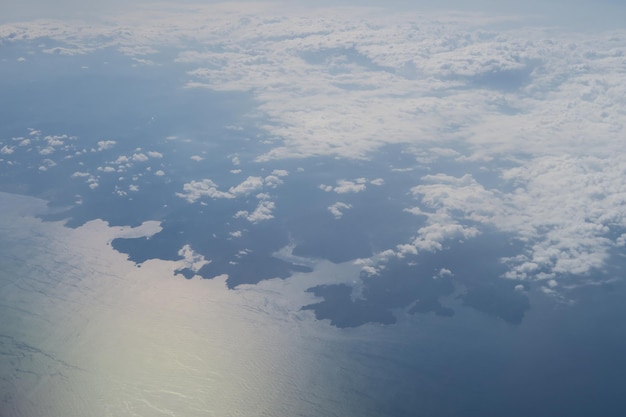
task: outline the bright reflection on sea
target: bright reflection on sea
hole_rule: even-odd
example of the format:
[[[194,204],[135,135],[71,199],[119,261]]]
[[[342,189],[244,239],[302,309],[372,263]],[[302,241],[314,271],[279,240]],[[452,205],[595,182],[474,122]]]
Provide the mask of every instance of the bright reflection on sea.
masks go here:
[[[154,225],[147,224],[141,229],[110,227],[99,220],[74,230],[66,228],[59,223],[43,223],[30,215],[44,207],[39,200],[0,193],[2,262],[0,304],[0,363],[2,400],[0,410],[1,416],[168,416],[337,415],[351,412],[346,394],[334,391],[328,381],[335,380],[343,353],[330,356],[322,353],[339,333],[326,325],[301,318],[311,313],[291,309],[307,299],[294,299],[262,289],[227,290],[223,279],[205,280],[197,279],[187,280],[172,275],[178,263],[154,260],[137,267],[106,245],[114,237],[130,233],[154,233]]]

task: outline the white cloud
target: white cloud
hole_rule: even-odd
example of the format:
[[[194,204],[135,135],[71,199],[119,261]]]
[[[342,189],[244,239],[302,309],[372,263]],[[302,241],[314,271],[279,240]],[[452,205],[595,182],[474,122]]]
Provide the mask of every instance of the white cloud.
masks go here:
[[[248,178],[238,185],[230,188],[229,192],[234,195],[247,195],[251,193],[259,190],[263,188],[264,182],[263,177],[249,176]]]
[[[429,175],[410,191],[420,203],[406,211],[425,216],[427,225],[417,230],[413,239],[398,246],[398,254],[444,249],[447,241],[473,238],[486,226],[516,235],[527,249],[520,256],[505,260],[511,271],[506,276],[547,280],[567,273],[585,274],[604,265],[612,247],[625,243],[624,237],[615,238],[610,232],[626,226],[623,149],[626,120],[626,76],[623,71],[626,30],[601,33],[577,33],[520,25],[501,25],[512,18],[493,18],[483,15],[408,13],[391,16],[378,12],[354,9],[349,13],[337,13],[337,9],[324,9],[298,17],[283,9],[277,17],[274,6],[257,4],[248,9],[215,5],[199,6],[193,12],[156,11],[149,16],[127,15],[118,17],[118,26],[89,26],[39,22],[0,26],[0,36],[24,39],[48,37],[66,45],[45,51],[64,54],[88,53],[99,38],[133,56],[159,49],[183,43],[202,45],[202,50],[182,50],[175,61],[195,68],[189,72],[188,88],[251,92],[267,122],[259,125],[271,139],[271,149],[258,160],[328,156],[366,159],[384,145],[401,145],[415,156],[416,164],[427,164],[445,158],[460,164],[488,163],[494,177],[507,185],[499,189],[487,187],[471,176]],[[203,197],[231,198],[277,184],[273,179],[258,179],[231,188],[231,192],[222,192],[209,180],[190,182],[179,195],[191,202]],[[319,187],[328,192],[344,193],[364,191],[368,182],[358,179]],[[503,162],[514,167],[501,170],[496,163]],[[0,152],[8,155],[14,149],[5,145]],[[236,23],[244,16],[248,19],[245,28]],[[48,153],[54,149],[56,139],[48,142]],[[33,139],[42,133],[31,129]],[[397,171],[414,169],[410,167],[392,168]],[[132,159],[148,159],[140,153]],[[378,178],[368,183],[382,185]]]
[[[270,175],[266,177],[265,177],[264,181],[265,185],[271,188],[275,188],[279,185],[283,183],[279,176],[274,175]]]
[[[182,268],[187,268],[194,272],[198,272],[203,266],[210,263],[211,261],[205,259],[205,257],[201,254],[196,253],[189,244],[185,244],[178,252],[178,255],[184,258],[180,261],[184,267]]]
[[[319,186],[320,189],[327,192],[334,192],[338,194],[356,193],[360,192],[365,191],[368,183],[373,185],[380,186],[384,184],[384,180],[382,178],[378,178],[370,181],[365,178],[357,178],[354,180],[349,180],[341,179],[336,181],[336,186],[332,186],[323,184]]]
[[[218,198],[235,198],[233,194],[227,192],[219,191],[216,184],[211,179],[204,179],[200,181],[192,181],[183,185],[183,193],[176,193],[177,196],[186,199],[188,202],[193,203],[203,197]]]
[[[235,214],[234,218],[244,218],[252,223],[256,223],[274,218],[272,212],[275,207],[275,203],[265,200],[261,200],[258,204],[255,210],[251,214],[247,211],[239,211]]]
[[[100,151],[112,148],[117,142],[113,140],[103,140],[97,142],[98,147],[98,151]]]
[[[204,158],[198,155],[194,155],[189,158],[197,162],[202,161]]]
[[[130,162],[130,160],[127,156],[121,155],[123,156],[119,156],[114,162],[113,160],[113,164],[126,164]]]
[[[0,150],[0,154],[2,154],[9,155],[14,153],[14,147],[10,147],[6,145],[4,145]]]
[[[366,190],[366,185],[362,182],[356,181],[342,180],[337,180],[337,185],[334,187],[325,185],[321,185],[319,188],[327,192],[333,191],[338,194],[352,193],[356,193]]]
[[[138,162],[144,162],[148,160],[149,158],[145,154],[141,153],[134,153],[132,157],[132,160]]]
[[[607,260],[612,247],[622,244],[623,238],[610,239],[611,227],[626,227],[626,185],[623,180],[626,164],[619,156],[606,159],[590,157],[554,156],[533,159],[518,167],[502,170],[502,177],[515,187],[508,192],[487,189],[470,176],[456,177],[441,174],[425,176],[422,184],[413,188],[412,192],[420,201],[421,205],[408,211],[427,216],[427,225],[419,229],[412,244],[417,250],[441,250],[446,241],[453,239],[469,239],[479,234],[482,226],[494,227],[517,237],[526,247],[526,253],[502,260],[511,268],[506,276],[510,278],[524,279],[587,274],[594,270],[601,269]]]
[[[337,202],[327,208],[336,219],[340,219],[343,215],[345,210],[352,208],[351,204],[347,204],[342,202]]]
[[[157,176],[164,176],[165,174],[166,173],[162,170],[158,170],[153,173]]]
[[[155,151],[148,151],[147,153],[149,157],[159,159],[163,157],[163,154],[159,152]]]
[[[446,268],[441,268],[435,276],[433,276],[433,279],[437,279],[446,277],[450,277],[454,276],[454,275],[451,270],[450,270]]]

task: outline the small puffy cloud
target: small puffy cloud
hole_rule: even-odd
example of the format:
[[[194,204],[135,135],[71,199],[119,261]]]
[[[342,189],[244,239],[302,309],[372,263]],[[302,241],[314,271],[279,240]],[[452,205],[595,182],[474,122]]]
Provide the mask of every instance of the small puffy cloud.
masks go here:
[[[239,231],[230,232],[229,235],[234,238],[240,238],[243,234],[241,230],[237,230]]]
[[[280,177],[288,176],[288,171],[280,169],[276,169],[272,171],[272,175],[274,175]]]
[[[163,157],[163,154],[159,152],[155,151],[148,151],[147,153],[149,157],[159,159]]]
[[[349,180],[341,179],[336,182],[336,186],[332,186],[323,184],[318,187],[325,192],[334,192],[338,194],[357,193],[366,190],[366,185],[369,183],[376,185],[382,185],[385,181],[379,178],[369,182],[366,178],[361,177],[354,180]]]
[[[379,274],[379,273],[378,269],[372,266],[366,265],[361,268],[361,271],[369,276],[375,276]]]
[[[264,180],[262,177],[250,176],[248,178],[238,185],[230,188],[229,192],[234,195],[247,195],[251,193],[261,189],[264,184]]]
[[[94,189],[98,187],[99,185],[99,184],[98,180],[94,177],[90,177],[87,181],[89,188]]]
[[[446,268],[441,268],[433,277],[433,279],[437,279],[447,277],[451,277],[455,275],[448,269]]]
[[[279,185],[283,183],[283,181],[278,176],[274,175],[270,175],[264,178],[265,185],[271,188],[275,188]]]
[[[359,178],[353,181],[345,180],[338,180],[336,186],[324,185],[325,184],[320,185],[320,189],[329,192],[333,191],[338,194],[357,193],[365,190],[365,182],[363,178]]]
[[[97,142],[98,147],[98,151],[101,151],[112,148],[117,142],[113,140],[103,140]]]
[[[247,211],[239,211],[235,214],[234,218],[244,218],[252,223],[256,223],[274,218],[272,212],[275,207],[275,203],[265,200],[260,201],[255,210],[251,214]]]
[[[50,146],[49,146],[39,150],[39,154],[44,155],[49,155],[55,152],[55,148]]]
[[[233,174],[239,174],[243,171],[240,169],[233,169],[229,171]]]
[[[402,258],[407,255],[417,255],[418,252],[417,249],[414,245],[406,244],[401,244],[397,245],[397,251],[395,254],[397,257]]]
[[[204,158],[198,155],[194,155],[189,158],[192,160],[198,162],[203,160]]]
[[[148,160],[149,159],[148,156],[142,153],[136,153],[132,155],[132,160],[138,162],[144,162]]]
[[[227,192],[219,191],[216,184],[211,179],[204,179],[200,181],[192,181],[183,185],[183,193],[176,193],[177,196],[186,199],[188,202],[193,203],[203,197],[218,198],[235,198],[233,194]]]
[[[139,186],[135,184],[131,184],[130,186],[129,184],[129,191],[134,192],[140,191],[139,190]]]
[[[346,180],[337,180],[337,186],[333,188],[334,192],[339,194],[352,193],[357,193],[365,190],[366,186],[364,182],[356,181],[355,182]]]
[[[240,164],[240,160],[238,156],[233,156],[231,160],[232,164],[236,166],[239,166]]]
[[[349,204],[347,204],[342,202],[338,202],[328,207],[328,209],[335,218],[335,219],[339,219],[344,215],[343,211],[344,211],[349,209],[353,207]]]
[[[164,176],[165,174],[163,170],[157,170],[154,174],[157,176]]]
[[[91,175],[87,172],[83,172],[77,171],[71,175],[72,178],[76,178],[87,177]]]
[[[14,147],[10,147],[10,146],[5,145],[1,148],[0,149],[0,154],[2,154],[9,155],[14,153]]]
[[[65,140],[70,138],[66,135],[65,134],[61,135],[49,135],[44,137],[44,139],[50,147],[55,147],[63,145]]]
[[[183,268],[188,268],[194,272],[198,272],[203,266],[210,263],[211,261],[205,259],[203,255],[197,253],[193,250],[189,244],[185,244],[178,252],[178,255],[183,258],[180,262],[184,264]]]

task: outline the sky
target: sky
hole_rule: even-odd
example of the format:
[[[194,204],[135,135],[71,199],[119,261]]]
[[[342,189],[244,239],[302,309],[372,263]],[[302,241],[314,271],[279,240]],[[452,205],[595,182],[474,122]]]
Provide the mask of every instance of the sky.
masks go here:
[[[351,6],[360,7],[367,6],[380,7],[391,10],[456,10],[474,12],[533,16],[547,23],[582,30],[596,30],[617,29],[621,27],[626,19],[626,5],[617,0],[602,0],[598,1],[582,0],[556,0],[547,2],[539,0],[517,1],[477,0],[469,1],[455,0],[419,1],[401,0],[381,1],[377,0],[349,1],[345,0],[339,1],[324,0],[316,3],[314,8],[321,7]],[[142,0],[124,1],[120,0],[102,1],[61,0],[53,3],[43,0],[28,0],[22,1],[10,0],[4,2],[0,7],[0,22],[5,22],[38,18],[77,18],[98,19],[104,14],[122,12],[138,6],[151,6],[156,2]],[[285,2],[291,7],[312,7],[309,1]],[[175,3],[181,5],[199,3],[192,0],[177,0],[169,4]],[[198,2],[202,4],[223,3],[214,0]],[[257,3],[281,3],[279,2],[257,1]]]

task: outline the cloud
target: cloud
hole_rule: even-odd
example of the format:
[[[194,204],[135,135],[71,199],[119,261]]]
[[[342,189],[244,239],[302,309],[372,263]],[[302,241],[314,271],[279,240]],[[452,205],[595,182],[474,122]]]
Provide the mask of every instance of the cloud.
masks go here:
[[[202,161],[204,158],[198,155],[194,155],[189,158],[197,162]]]
[[[132,160],[136,162],[144,162],[148,160],[149,159],[148,156],[142,153],[134,153],[132,157]]]
[[[366,186],[364,183],[355,181],[343,180],[338,180],[336,186],[320,185],[320,189],[321,189],[327,192],[334,192],[338,194],[357,193],[365,190]]]
[[[384,184],[384,180],[380,178],[370,181],[365,178],[358,178],[354,180],[349,180],[341,179],[336,181],[336,186],[332,186],[323,184],[318,187],[327,192],[334,192],[338,194],[357,193],[361,192],[366,190],[367,183],[379,186]]]
[[[262,177],[250,176],[245,180],[236,186],[230,188],[229,192],[234,195],[247,195],[251,193],[259,190],[263,188],[264,183],[264,179]]]
[[[259,176],[250,176],[237,185],[229,188],[228,192],[218,190],[218,186],[211,179],[204,179],[200,181],[194,181],[184,184],[182,193],[177,193],[176,195],[192,203],[206,196],[212,198],[226,198],[230,199],[234,198],[247,196],[261,190],[266,186],[273,188],[284,182],[277,176],[271,175],[264,178]],[[256,196],[263,199],[269,198],[268,194],[260,193]]]
[[[98,141],[97,143],[98,147],[98,151],[100,151],[112,148],[117,142],[113,140],[104,140],[102,141]]]
[[[255,210],[251,214],[247,211],[239,211],[235,214],[234,218],[244,218],[252,223],[256,223],[274,218],[272,212],[275,207],[275,203],[265,200],[261,200],[258,204]]]
[[[189,244],[185,244],[178,252],[178,255],[184,258],[180,261],[184,267],[182,268],[187,268],[194,272],[198,272],[203,266],[208,264],[212,261],[206,259],[202,254],[199,254],[194,251]]]
[[[356,8],[345,14],[330,8],[299,16],[283,9],[277,16],[275,6],[256,4],[248,10],[234,5],[197,6],[191,14],[188,9],[154,11],[151,15],[125,14],[117,17],[117,24],[84,26],[45,21],[0,26],[0,39],[14,41],[48,37],[60,45],[44,52],[83,55],[99,47],[118,48],[131,55],[143,56],[168,47],[179,48],[175,65],[188,72],[188,88],[249,92],[258,104],[259,126],[272,141],[268,151],[257,157],[257,161],[324,156],[367,160],[376,157],[377,150],[390,145],[413,157],[417,165],[427,165],[433,174],[422,177],[410,191],[416,203],[406,211],[424,217],[426,223],[408,240],[390,251],[403,256],[422,251],[444,250],[449,241],[472,239],[488,227],[511,234],[525,247],[522,254],[503,260],[509,268],[507,278],[557,280],[569,274],[589,274],[605,265],[612,249],[625,243],[622,230],[626,225],[623,149],[626,120],[626,80],[623,69],[626,31],[579,33],[510,23],[512,16],[406,13],[392,15]],[[223,192],[209,179],[186,183],[178,196],[193,202],[203,197],[234,198],[278,185],[283,176],[274,171],[266,177],[251,177]],[[320,185],[322,190],[339,194],[361,192],[369,185],[383,185],[383,180],[343,179],[332,185]],[[52,153],[66,138],[49,139],[39,152]],[[454,174],[478,165],[492,176]],[[267,195],[256,209],[269,214]],[[5,144],[0,153],[9,155],[14,148]],[[133,160],[146,160],[144,153],[135,153]],[[42,133],[31,129],[33,142]],[[396,172],[415,168],[400,166]],[[230,162],[240,163],[236,154]],[[127,158],[116,164],[129,164]],[[99,39],[108,41],[97,47]]]
[[[347,204],[342,202],[337,202],[327,208],[336,219],[340,219],[343,215],[343,211],[344,211],[349,209],[353,207],[349,204]]]
[[[585,275],[602,268],[608,259],[612,248],[623,243],[621,236],[613,237],[612,230],[626,228],[626,185],[623,180],[626,164],[619,156],[604,158],[577,156],[547,156],[526,161],[520,166],[500,170],[501,177],[514,187],[507,191],[487,189],[470,175],[455,177],[443,174],[429,175],[422,178],[423,184],[413,187],[411,191],[421,204],[407,211],[427,217],[427,224],[418,230],[415,239],[409,244],[417,250],[437,251],[443,249],[446,241],[453,239],[470,239],[480,233],[482,228],[491,227],[514,235],[526,248],[524,253],[502,260],[510,267],[505,277],[520,279],[543,279],[575,275]]]
[[[186,199],[188,202],[193,203],[205,196],[211,198],[236,198],[233,194],[227,192],[219,191],[216,184],[211,179],[204,179],[200,181],[192,181],[183,185],[183,193],[176,193],[177,196]]]

